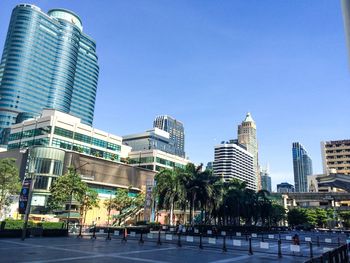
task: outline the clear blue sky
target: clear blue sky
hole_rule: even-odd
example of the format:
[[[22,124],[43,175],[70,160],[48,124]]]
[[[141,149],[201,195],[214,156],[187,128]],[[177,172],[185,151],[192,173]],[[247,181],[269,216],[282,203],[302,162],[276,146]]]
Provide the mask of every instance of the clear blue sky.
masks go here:
[[[205,163],[213,159],[213,147],[222,140],[236,138],[237,126],[243,119],[247,111],[251,112],[257,123],[258,131],[260,164],[265,164],[269,161],[273,185],[282,181],[293,182],[291,145],[293,141],[300,141],[309,152],[314,164],[314,171],[318,173],[322,171],[320,148],[320,140],[349,139],[350,117],[349,97],[350,89],[350,78],[340,4],[339,0],[295,0],[285,1],[275,0],[179,1],[145,1],[135,0],[113,1],[31,0],[44,11],[59,7],[70,9],[81,17],[85,32],[97,41],[100,70],[94,126],[118,135],[124,135],[143,131],[152,127],[153,118],[159,114],[170,114],[185,124],[186,140],[186,152],[192,161]],[[3,46],[12,8],[21,1],[2,0],[0,6],[0,45]]]

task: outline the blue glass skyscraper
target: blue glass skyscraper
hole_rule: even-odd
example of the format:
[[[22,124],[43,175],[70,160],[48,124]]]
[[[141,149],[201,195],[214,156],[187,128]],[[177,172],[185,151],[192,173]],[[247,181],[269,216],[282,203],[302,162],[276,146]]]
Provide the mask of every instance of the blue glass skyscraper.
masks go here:
[[[301,144],[297,142],[292,143],[293,163],[294,176],[295,188],[295,192],[307,192],[307,177],[308,175],[312,175],[313,171],[312,166],[312,161],[307,152]]]
[[[99,70],[97,59],[95,41],[84,33],[81,20],[77,15],[70,11],[62,9],[50,10],[47,15],[34,5],[20,4],[13,9],[0,66],[0,138],[4,139],[8,126],[34,116],[38,116],[44,108],[52,108],[81,118],[83,123],[92,125]]]

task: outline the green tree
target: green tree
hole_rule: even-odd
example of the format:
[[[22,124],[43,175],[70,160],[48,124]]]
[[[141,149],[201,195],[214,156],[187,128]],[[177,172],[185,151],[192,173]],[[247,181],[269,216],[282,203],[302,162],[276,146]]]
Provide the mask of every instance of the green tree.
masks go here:
[[[80,176],[73,167],[69,167],[67,173],[57,178],[53,184],[50,189],[51,194],[49,198],[48,204],[51,209],[62,209],[67,203],[69,204],[68,211],[72,210],[71,209],[71,205],[72,201],[73,200],[77,201],[80,205],[84,205],[85,198],[88,191],[88,187],[86,183],[82,181]]]
[[[316,214],[317,226],[320,227],[325,227],[326,223],[327,225],[327,220],[328,216],[327,215],[327,211],[323,209],[317,208],[316,209]]]
[[[99,203],[98,194],[95,190],[91,189],[88,188],[83,199],[82,200],[80,207],[81,223],[84,224],[85,224],[86,215],[89,210],[95,207],[99,207]]]
[[[317,223],[317,214],[315,209],[305,209],[304,212],[305,210],[307,221],[307,223],[311,226],[315,227]]]
[[[285,208],[281,205],[273,203],[272,202],[271,209],[270,220],[269,220],[272,224],[273,225],[277,226],[279,222],[280,222],[286,218],[286,212]]]
[[[112,208],[118,211],[119,213],[126,208],[131,206],[132,204],[132,199],[129,195],[129,189],[118,189],[116,192],[115,196],[112,200]]]
[[[123,217],[121,216],[126,209],[131,209],[132,211],[136,211],[144,207],[145,199],[145,194],[142,192],[138,193],[135,197],[130,196],[129,193],[131,187],[127,188],[129,189],[119,189],[117,190],[114,198],[109,200],[105,200],[104,204],[109,212],[110,210],[114,209],[119,212],[119,216],[116,217],[116,224],[119,225],[121,224]]]
[[[307,216],[304,209],[296,208],[289,210],[287,214],[287,218],[289,225],[293,227],[295,226],[305,224],[303,223],[307,222]]]
[[[343,225],[348,228],[350,227],[350,211],[341,211],[340,213],[339,211],[339,216],[342,221],[343,221]]]
[[[0,160],[0,218],[2,217],[2,213],[3,209],[11,203],[11,196],[15,194],[18,194],[21,188],[21,185],[19,177],[19,173],[15,163],[15,159],[9,158],[5,158]]]

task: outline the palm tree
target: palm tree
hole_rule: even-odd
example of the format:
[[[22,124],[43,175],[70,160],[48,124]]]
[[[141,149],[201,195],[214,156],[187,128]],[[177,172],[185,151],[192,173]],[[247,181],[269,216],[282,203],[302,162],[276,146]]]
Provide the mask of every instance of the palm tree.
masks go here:
[[[170,209],[170,225],[173,225],[173,215],[175,204],[183,201],[184,197],[184,192],[182,184],[180,183],[179,176],[183,173],[181,169],[176,168],[172,170],[164,169],[156,174],[155,178],[156,184],[154,189],[154,193],[157,198],[158,196],[158,204],[158,209],[166,208],[164,209]]]
[[[268,197],[270,194],[268,191],[264,190],[259,190],[256,195],[257,195],[257,197],[258,209],[262,225],[264,225],[268,219],[271,212],[271,206],[272,208],[271,202]]]
[[[241,201],[243,197],[243,192],[246,187],[246,183],[237,179],[233,179],[228,182],[225,182],[225,187],[224,200],[222,209],[223,217],[223,223],[225,224],[229,222],[230,223],[238,224],[239,226],[240,222],[240,213]]]
[[[193,224],[194,215],[194,211],[197,207],[200,202],[202,209],[204,203],[202,199],[210,194],[210,189],[208,186],[207,176],[208,176],[206,171],[202,172],[203,163],[196,167],[194,164],[190,163],[186,165],[185,170],[181,173],[180,178],[180,183],[183,185],[186,197],[189,202],[190,210],[190,224]]]
[[[245,225],[251,225],[252,223],[252,219],[255,218],[258,213],[257,212],[257,202],[256,193],[254,190],[248,189],[244,189],[243,193],[243,197],[241,201],[241,208],[240,212],[245,222]]]

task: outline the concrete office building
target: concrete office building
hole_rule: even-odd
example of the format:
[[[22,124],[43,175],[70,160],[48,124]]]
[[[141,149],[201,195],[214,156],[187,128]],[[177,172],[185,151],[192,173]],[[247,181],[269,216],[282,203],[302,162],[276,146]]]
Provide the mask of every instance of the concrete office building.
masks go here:
[[[289,193],[294,192],[294,187],[293,185],[286,182],[281,182],[283,183],[277,184],[277,192],[280,193]]]
[[[154,128],[145,132],[123,136],[123,144],[131,147],[133,151],[140,151],[156,149],[167,153],[175,155],[175,149],[174,144],[171,143],[170,134],[167,132],[158,128]]]
[[[163,169],[186,168],[185,167],[190,161],[184,158],[155,149],[150,149],[152,150],[134,151],[129,152],[129,165],[135,166],[146,169],[156,171],[160,171]]]
[[[253,168],[254,170],[257,188],[258,190],[261,189],[261,183],[259,167],[258,154],[258,143],[256,129],[256,124],[252,117],[250,113],[248,112],[245,118],[242,122],[238,127],[238,143],[245,146],[248,152],[250,152],[253,156]]]
[[[71,11],[62,9],[53,9],[46,14],[38,7],[28,4],[19,4],[13,9],[0,65],[0,138],[4,144],[8,138],[9,128],[12,124],[19,123],[26,119],[38,116],[44,108],[52,108],[79,117],[84,124],[92,125],[94,114],[95,99],[99,72],[97,60],[95,41],[83,32],[82,20]]]
[[[173,154],[184,158],[185,156],[185,136],[183,123],[167,115],[160,115],[162,116],[157,116],[154,121],[153,126],[154,128],[158,128],[165,131],[169,133],[169,138],[170,144],[174,147],[174,151]]]
[[[22,179],[27,176],[36,177],[34,188],[32,203],[32,214],[47,214],[47,203],[50,193],[49,189],[55,179],[67,172],[68,167],[73,166],[81,176],[83,181],[87,183],[89,187],[97,192],[100,199],[112,198],[118,188],[128,189],[131,185],[130,193],[137,193],[145,190],[147,185],[153,185],[155,172],[143,169],[118,162],[84,154],[70,150],[47,146],[31,146],[25,149],[12,149],[5,152],[0,152],[0,158],[15,158],[20,172],[20,178]],[[74,201],[71,212],[71,218],[75,219],[79,218],[79,210]],[[107,212],[102,203],[104,214],[98,214],[101,219],[99,223],[105,224],[107,221]],[[64,213],[68,211],[61,211]]]
[[[325,141],[321,142],[321,148],[323,167],[323,173],[328,175],[332,172],[333,173],[346,175],[350,175],[350,140],[337,140],[333,141]]]
[[[298,192],[306,192],[308,191],[307,186],[307,176],[313,174],[312,163],[312,161],[304,147],[299,143],[295,141],[292,145],[293,168],[294,173],[295,191]]]
[[[128,154],[128,163],[135,166],[139,166],[143,168],[155,171],[159,171],[163,168],[171,169],[175,167],[184,168],[187,163],[189,163],[189,160],[175,153],[178,151],[173,142],[169,133],[161,129],[157,128],[154,128],[145,132],[141,133],[123,136],[123,144],[131,148],[131,150]]]
[[[122,158],[126,158],[132,147],[122,145],[122,137],[107,133],[82,123],[80,119],[71,115],[51,109],[44,109],[40,117],[26,120],[24,122],[11,126],[8,147],[9,150],[27,148],[33,146],[45,146],[68,150],[117,162]]]
[[[257,184],[256,175],[254,172],[254,158],[252,154],[246,150],[244,146],[238,144],[233,141],[225,142],[216,146],[215,145],[215,150],[213,167],[213,171],[214,175],[223,177],[224,181],[229,181],[230,179],[235,178],[240,180],[246,182],[248,188],[257,191]]]

